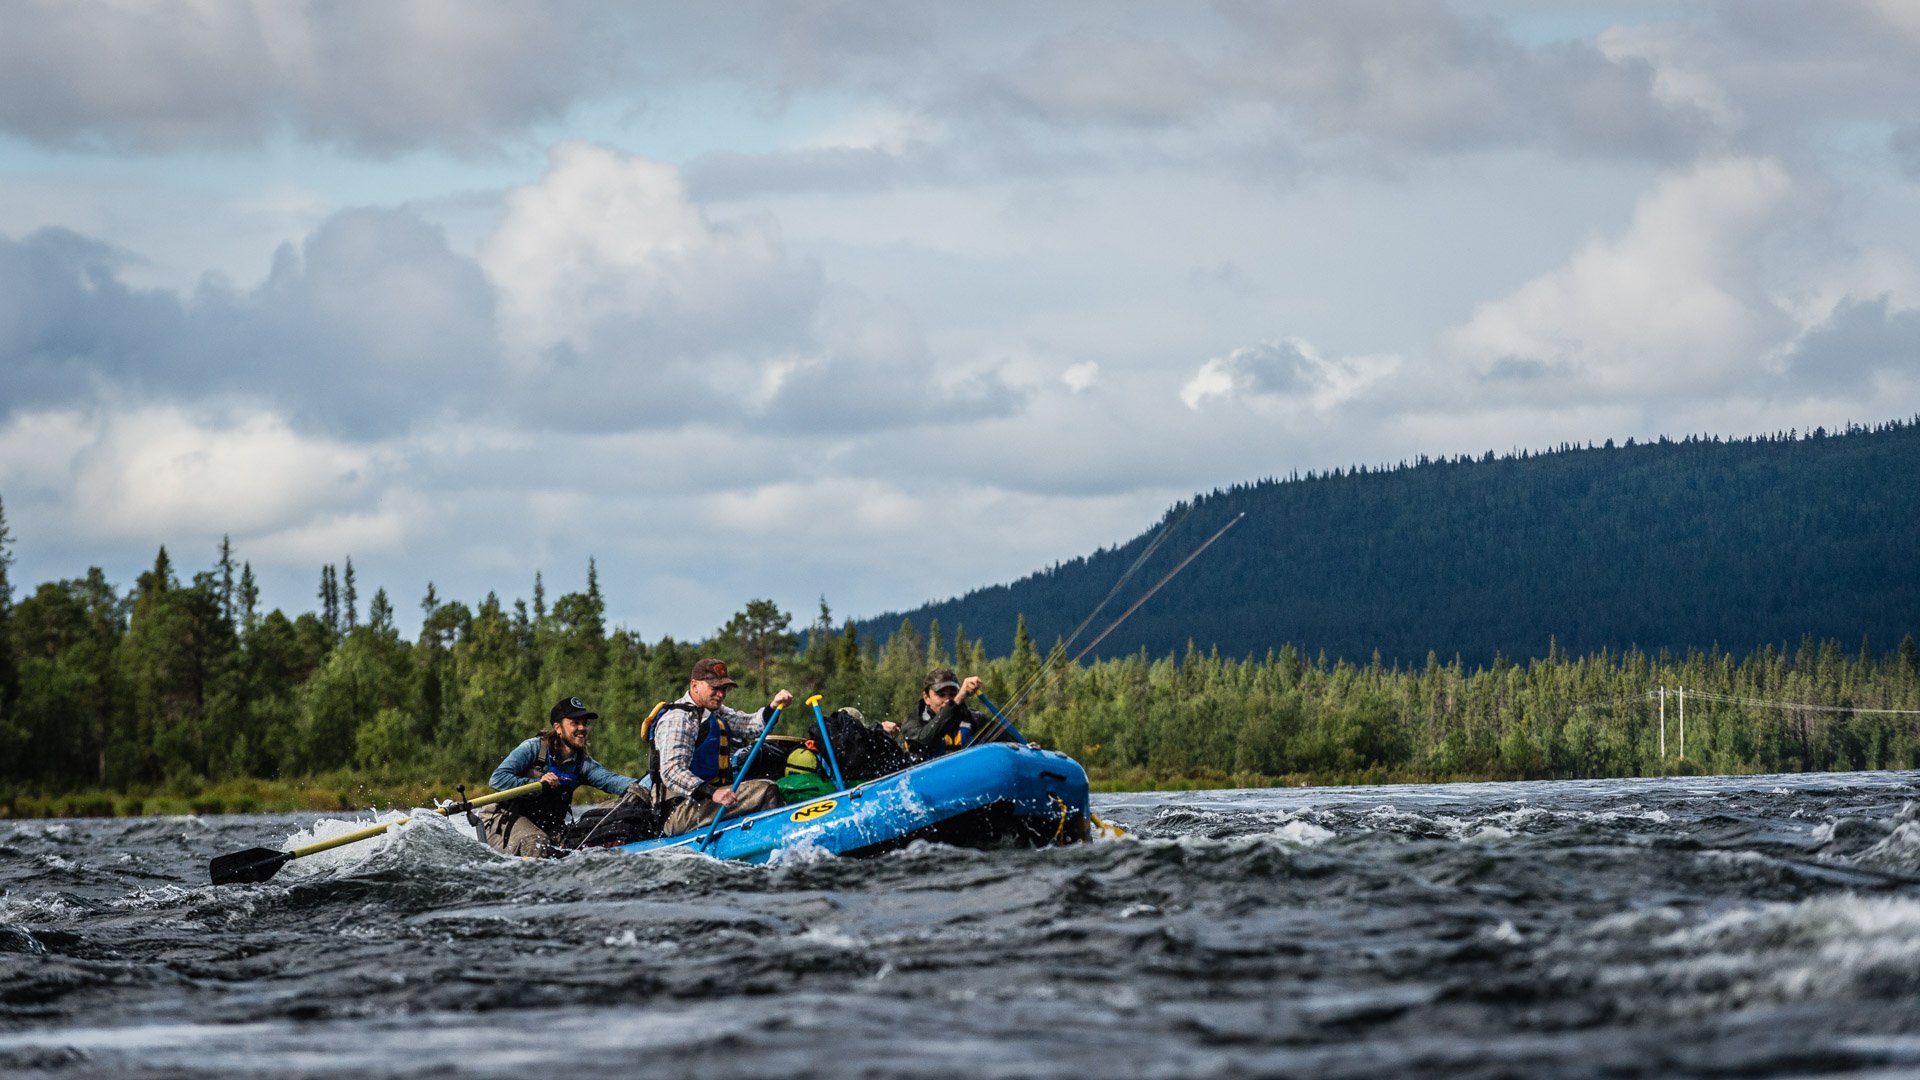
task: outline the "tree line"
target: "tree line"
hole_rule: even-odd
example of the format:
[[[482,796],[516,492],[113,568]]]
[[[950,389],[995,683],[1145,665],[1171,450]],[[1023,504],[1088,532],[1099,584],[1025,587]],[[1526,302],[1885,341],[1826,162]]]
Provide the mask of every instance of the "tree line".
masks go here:
[[[1571,654],[1722,646],[1740,649],[1802,637],[1893,642],[1920,629],[1920,567],[1912,555],[1920,514],[1920,420],[1732,439],[1698,436],[1437,458],[1288,475],[1206,493],[1172,508],[1157,528],[1115,548],[1065,562],[1016,582],[858,623],[862,633],[884,637],[903,619],[981,628],[991,653],[1005,653],[1020,613],[1043,642],[1070,630],[1137,561],[1136,591],[1157,580],[1203,539],[1242,512],[1246,518],[1100,646],[1099,656],[1178,653],[1190,638],[1240,657],[1289,641],[1364,665],[1376,649],[1389,662],[1419,666],[1430,650],[1477,665],[1542,656],[1550,638]]]
[[[1576,657],[1550,642],[1540,658],[1473,664],[1429,654],[1420,664],[1310,656],[1293,645],[1237,658],[1193,647],[1156,656],[1145,650],[1076,665],[1063,642],[1043,651],[1016,615],[1009,649],[994,654],[964,627],[904,620],[881,640],[835,620],[825,600],[804,627],[770,600],[754,600],[702,641],[646,640],[635,630],[609,626],[595,564],[588,562],[583,588],[550,599],[538,574],[529,600],[458,602],[426,587],[418,636],[401,636],[387,591],[375,588],[363,614],[351,562],[322,568],[316,612],[261,611],[251,569],[223,542],[211,567],[183,574],[166,551],[124,592],[95,570],[12,597],[4,507],[0,507],[0,735],[0,784],[44,790],[186,786],[241,777],[290,778],[345,772],[450,784],[484,777],[510,746],[544,726],[547,707],[562,694],[580,694],[601,714],[594,753],[617,770],[641,767],[637,724],[655,702],[679,695],[696,658],[725,657],[743,682],[736,704],[752,708],[780,685],[882,718],[905,715],[931,665],[977,674],[1027,736],[1070,753],[1107,783],[1642,776],[1693,768],[1714,773],[1920,767],[1920,658],[1911,634],[1886,651],[1806,638],[1746,652],[1601,650]],[[1678,759],[1677,715],[1669,715],[1668,754],[1661,756],[1653,689],[1662,685],[1691,691],[1685,764]]]

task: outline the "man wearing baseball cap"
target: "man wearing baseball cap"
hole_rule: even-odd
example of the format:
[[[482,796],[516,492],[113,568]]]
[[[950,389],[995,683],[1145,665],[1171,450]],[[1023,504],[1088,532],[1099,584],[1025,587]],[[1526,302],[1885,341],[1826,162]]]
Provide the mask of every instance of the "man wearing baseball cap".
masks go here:
[[[599,718],[576,695],[561,698],[550,711],[550,729],[517,745],[494,771],[489,781],[495,790],[505,790],[538,778],[544,786],[543,791],[483,808],[478,812],[484,837],[489,845],[507,854],[526,857],[554,854],[570,814],[575,789],[585,785],[619,796],[638,784],[637,779],[613,772],[588,755],[590,722]]]
[[[962,682],[950,668],[936,668],[929,672],[923,681],[922,701],[901,727],[909,749],[917,758],[924,759],[938,756],[966,746],[986,727],[985,718],[965,704],[966,699],[980,690],[983,681],[977,676],[969,676]],[[1011,738],[1002,733],[995,737],[1002,739]]]
[[[737,685],[720,659],[702,659],[693,666],[686,695],[661,709],[647,736],[653,747],[649,768],[655,798],[665,800],[662,836],[678,835],[711,822],[722,806],[731,819],[785,804],[776,783],[765,780],[734,781],[731,757],[734,750],[750,747],[765,725],[772,710],[792,702],[792,693],[782,688],[765,709],[749,714],[724,705],[729,691]]]

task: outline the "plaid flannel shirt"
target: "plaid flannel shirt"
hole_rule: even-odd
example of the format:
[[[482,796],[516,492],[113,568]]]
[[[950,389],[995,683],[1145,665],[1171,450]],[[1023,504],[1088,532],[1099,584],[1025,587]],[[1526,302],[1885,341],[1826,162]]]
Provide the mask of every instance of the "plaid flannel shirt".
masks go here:
[[[691,770],[692,757],[701,733],[704,718],[709,715],[726,725],[730,751],[750,746],[765,725],[766,709],[751,714],[723,706],[710,712],[697,708],[664,710],[654,723],[651,736],[658,755],[661,782],[670,794],[690,797],[705,781]],[[684,696],[673,704],[692,704],[691,699]]]

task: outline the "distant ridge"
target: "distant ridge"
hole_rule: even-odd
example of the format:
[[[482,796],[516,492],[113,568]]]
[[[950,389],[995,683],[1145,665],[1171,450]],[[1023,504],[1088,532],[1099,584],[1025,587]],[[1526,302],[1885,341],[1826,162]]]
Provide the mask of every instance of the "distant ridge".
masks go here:
[[[1728,439],[1701,437],[1452,458],[1288,476],[1214,491],[1174,506],[1162,520],[1179,526],[1081,639],[1083,644],[1212,531],[1241,511],[1248,517],[1103,643],[1096,655],[1185,650],[1189,641],[1231,656],[1260,655],[1291,642],[1311,655],[1420,664],[1430,651],[1476,664],[1546,655],[1552,642],[1564,653],[1717,646],[1737,654],[1810,635],[1889,650],[1920,627],[1920,417],[1872,426]],[[936,619],[949,640],[959,624],[993,656],[1007,653],[1020,614],[1042,650],[1086,616],[1147,546],[1153,532],[1016,581],[859,623],[862,634],[882,641],[907,617],[921,633]]]

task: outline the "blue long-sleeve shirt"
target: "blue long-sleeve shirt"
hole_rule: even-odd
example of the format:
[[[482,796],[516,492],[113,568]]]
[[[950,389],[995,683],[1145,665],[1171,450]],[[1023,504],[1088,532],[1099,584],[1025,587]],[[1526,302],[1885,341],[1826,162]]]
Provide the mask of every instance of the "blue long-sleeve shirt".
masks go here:
[[[542,775],[541,739],[535,736],[518,745],[504,758],[491,775],[490,784],[497,791],[519,786]],[[582,783],[614,795],[620,795],[637,782],[634,778],[613,772],[588,755],[580,772]]]

